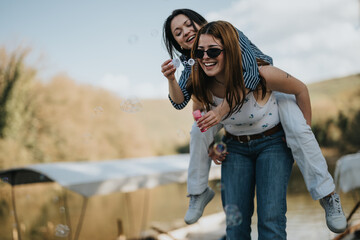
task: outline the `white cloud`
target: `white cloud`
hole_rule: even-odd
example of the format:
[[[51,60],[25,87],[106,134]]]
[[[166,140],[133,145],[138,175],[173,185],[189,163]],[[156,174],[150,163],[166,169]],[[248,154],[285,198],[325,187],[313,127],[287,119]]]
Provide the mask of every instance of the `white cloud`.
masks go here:
[[[95,83],[96,86],[100,87],[113,92],[119,96],[123,98],[163,98],[167,96],[163,94],[167,92],[166,84],[157,84],[153,82],[133,81],[135,80],[131,79],[124,75],[118,74],[119,75],[108,73],[110,74],[105,74],[99,82]]]
[[[243,0],[234,2],[230,8],[210,13],[206,17],[209,21],[216,20],[227,20],[246,34],[261,50],[274,58],[274,64],[306,82],[316,81],[360,72],[360,60],[359,56],[360,51],[359,2],[355,0],[320,0],[316,1],[308,0],[298,1],[276,0],[269,1],[255,0]]]

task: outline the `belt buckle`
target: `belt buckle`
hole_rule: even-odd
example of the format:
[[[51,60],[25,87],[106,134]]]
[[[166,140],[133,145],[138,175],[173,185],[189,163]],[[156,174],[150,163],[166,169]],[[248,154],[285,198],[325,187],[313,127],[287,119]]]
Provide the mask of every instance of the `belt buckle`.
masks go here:
[[[240,136],[236,136],[236,140],[241,143],[245,143],[242,141],[241,142]]]
[[[250,135],[246,135],[248,141],[249,143],[251,139]]]

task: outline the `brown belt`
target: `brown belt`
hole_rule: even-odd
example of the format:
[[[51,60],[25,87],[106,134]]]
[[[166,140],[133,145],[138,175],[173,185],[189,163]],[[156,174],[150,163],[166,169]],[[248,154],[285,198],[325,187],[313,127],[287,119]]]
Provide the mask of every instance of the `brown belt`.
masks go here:
[[[251,140],[260,139],[264,137],[269,136],[281,130],[282,130],[282,126],[280,122],[279,124],[270,129],[267,130],[261,133],[257,134],[250,135],[246,135],[236,136],[226,132],[225,135],[227,138],[231,138],[237,141],[242,143],[246,143],[250,141]]]

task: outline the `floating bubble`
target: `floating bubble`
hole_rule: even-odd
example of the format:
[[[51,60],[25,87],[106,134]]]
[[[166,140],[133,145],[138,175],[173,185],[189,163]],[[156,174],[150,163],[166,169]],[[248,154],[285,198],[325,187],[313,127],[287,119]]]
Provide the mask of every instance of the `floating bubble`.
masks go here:
[[[222,142],[218,142],[220,143],[215,143],[213,147],[216,154],[220,155],[226,152],[227,148],[226,144]]]
[[[183,64],[186,65],[190,65],[191,66],[195,64],[195,60],[191,58],[187,61],[183,61]]]
[[[63,206],[59,208],[60,213],[65,213],[65,206],[64,208]]]
[[[133,44],[137,43],[138,39],[138,36],[134,34],[132,35],[130,35],[128,39],[129,44]]]
[[[54,196],[56,197],[53,197],[53,202],[56,203],[59,201],[59,197],[58,196]]]
[[[182,61],[183,65],[188,65],[193,66],[195,64],[195,60],[191,58],[187,61],[183,61],[183,63]],[[176,67],[174,68],[178,68],[180,67],[180,63],[181,63],[180,59],[172,59],[172,64]]]
[[[229,227],[233,226],[237,226],[241,224],[242,222],[242,215],[238,208],[238,206],[233,204],[228,204],[230,205],[226,205],[224,209],[225,210],[226,218],[226,225]]]
[[[191,58],[190,58],[187,63],[191,66],[193,66],[195,64],[195,60]]]
[[[84,144],[86,144],[90,143],[93,137],[93,135],[89,132],[87,132],[83,134],[82,139]]]
[[[225,184],[223,184],[220,182],[218,182],[215,187],[216,187],[217,190],[224,191],[225,189]]]
[[[180,67],[180,63],[181,63],[179,59],[172,59],[172,64],[173,64],[175,68],[179,68]]]
[[[152,37],[156,37],[158,34],[158,30],[154,29],[153,29],[150,34]]]
[[[142,105],[140,101],[136,98],[131,98],[133,99],[126,99],[122,101],[120,105],[120,109],[125,112],[132,113],[140,111],[142,109]]]
[[[92,134],[88,132],[86,133],[84,133],[82,137],[83,137],[84,141],[86,142],[90,140],[91,140],[92,136]]]
[[[99,115],[103,113],[104,110],[103,109],[101,106],[98,106],[93,109],[95,115]]]
[[[58,224],[55,229],[55,236],[60,237],[67,237],[70,231],[70,229],[67,225],[59,224]]]
[[[185,138],[186,136],[186,134],[184,130],[182,129],[178,129],[177,132],[177,136],[180,138]]]

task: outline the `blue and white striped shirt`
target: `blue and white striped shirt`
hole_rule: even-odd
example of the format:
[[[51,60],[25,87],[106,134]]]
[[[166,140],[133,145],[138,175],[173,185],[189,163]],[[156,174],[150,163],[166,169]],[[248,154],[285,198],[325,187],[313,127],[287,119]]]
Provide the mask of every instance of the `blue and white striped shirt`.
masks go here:
[[[243,69],[243,75],[245,87],[252,90],[255,90],[259,82],[260,82],[260,78],[256,58],[259,58],[271,64],[273,64],[272,58],[262,53],[239,29],[238,31],[239,35],[239,42],[241,49]],[[170,101],[174,107],[179,110],[183,109],[191,99],[191,94],[186,90],[186,86],[191,72],[191,66],[188,64],[184,64],[184,61],[188,59],[183,54],[180,58],[184,68],[181,75],[178,83],[183,93],[184,97],[184,101],[178,104],[173,101],[169,94],[168,96]]]

